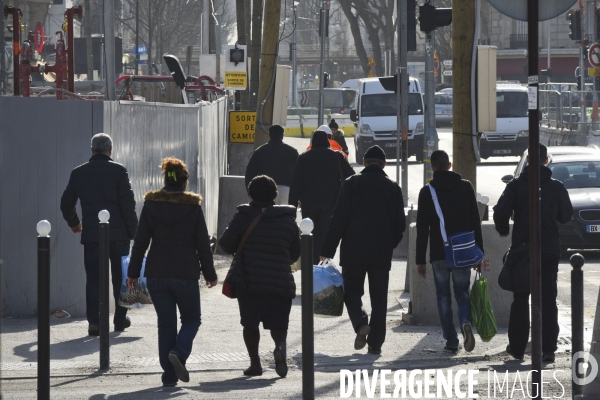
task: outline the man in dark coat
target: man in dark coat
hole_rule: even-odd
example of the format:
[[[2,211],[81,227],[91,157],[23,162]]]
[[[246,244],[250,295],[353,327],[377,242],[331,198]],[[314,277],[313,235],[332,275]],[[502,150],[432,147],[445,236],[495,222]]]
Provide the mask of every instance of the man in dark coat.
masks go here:
[[[385,152],[378,146],[373,146],[366,151],[363,162],[365,167],[360,173],[344,181],[320,252],[322,260],[333,257],[341,239],[340,260],[344,282],[344,299],[351,322],[357,335],[355,341],[355,349],[362,349],[368,343],[368,353],[379,354],[386,335],[386,322],[388,283],[393,249],[397,247],[402,238],[406,225],[402,192],[398,185],[387,177],[383,169],[385,165]],[[369,279],[369,289],[372,311],[370,322],[362,306],[365,278],[368,273]]]
[[[559,332],[557,303],[557,276],[560,253],[560,243],[557,222],[566,223],[572,218],[573,208],[567,191],[561,181],[551,178],[552,172],[546,165],[548,161],[546,145],[540,144],[540,162],[541,252],[542,306],[542,349],[544,361],[554,361]],[[494,210],[493,217],[496,229],[502,238],[510,234],[509,220],[513,216],[514,222],[512,237],[512,246],[518,246],[529,241],[529,181],[530,171],[527,165],[519,177],[508,183]],[[522,359],[528,341],[530,324],[529,315],[529,293],[513,293],[513,302],[511,307],[508,332],[509,342],[507,353],[517,359]],[[529,155],[526,160],[529,164]]]
[[[341,152],[331,151],[327,135],[324,131],[316,131],[313,136],[311,149],[300,155],[294,169],[290,189],[289,204],[301,208],[302,212],[302,218],[309,218],[314,222],[313,237],[314,243],[313,245],[314,252],[313,263],[319,263],[319,253],[338,195],[341,184],[346,178],[354,174],[354,171]]]
[[[441,232],[440,223],[429,186],[425,186],[420,191],[418,200],[417,223],[416,260],[419,275],[426,280],[426,256],[428,240],[430,244],[430,261],[432,265],[438,308],[443,335],[446,342],[444,350],[451,352],[458,352],[459,342],[453,320],[450,280],[453,282],[454,294],[458,308],[458,317],[464,341],[464,347],[467,352],[473,351],[475,340],[473,335],[469,292],[471,267],[451,269],[446,266],[444,245]],[[483,244],[481,224],[474,188],[470,182],[454,172],[450,171],[451,165],[448,154],[442,150],[436,150],[431,155],[431,165],[434,172],[430,185],[435,189],[444,220],[447,236],[462,232],[474,232],[476,244],[483,251]],[[480,266],[475,264],[474,269]]]
[[[89,324],[88,334],[98,336],[99,312],[99,224],[98,213],[102,210],[108,210],[110,214],[110,259],[113,289],[115,300],[115,314],[113,320],[115,331],[122,331],[131,325],[130,320],[126,315],[127,309],[118,305],[119,296],[122,280],[122,272],[121,257],[129,254],[130,240],[134,238],[138,223],[135,207],[134,195],[125,167],[112,161],[112,141],[109,135],[100,133],[92,137],[91,146],[92,156],[88,162],[77,167],[72,171],[68,184],[61,198],[61,210],[68,225],[74,233],[82,233],[81,242],[84,246],[84,261],[86,273],[86,311]],[[82,211],[82,222],[78,216],[75,207],[79,198]]]
[[[288,205],[290,185],[294,168],[299,155],[297,150],[291,146],[283,143],[284,129],[281,125],[272,125],[269,129],[269,142],[257,148],[252,155],[246,170],[245,179],[246,188],[254,177],[261,175],[265,175],[271,177],[276,183],[278,187],[278,195],[275,201],[279,205]]]

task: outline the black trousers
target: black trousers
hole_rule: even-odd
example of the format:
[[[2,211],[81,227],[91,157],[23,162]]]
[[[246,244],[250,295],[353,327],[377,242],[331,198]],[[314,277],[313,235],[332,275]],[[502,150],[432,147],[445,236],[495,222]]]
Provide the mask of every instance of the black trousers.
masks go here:
[[[302,205],[302,218],[309,218],[314,222],[313,237],[313,264],[319,264],[319,258],[324,239],[327,232],[333,210],[330,207]]]
[[[557,274],[558,270],[559,256],[546,254],[542,254],[541,264],[542,318],[542,352],[547,353],[554,353],[557,349],[557,341],[559,333],[558,316],[558,311],[556,302],[557,294]],[[530,327],[530,320],[529,297],[529,293],[513,293],[513,302],[511,306],[508,333],[510,347],[512,352],[518,356],[523,355],[528,342]]]
[[[99,299],[100,295],[99,280],[99,275],[100,271],[99,264],[99,242],[92,243],[84,243],[84,261],[86,273],[86,311],[88,323],[96,325],[99,323]],[[129,254],[130,241],[122,242],[110,242],[110,249],[109,253],[113,290],[113,294],[115,301],[115,312],[113,320],[113,324],[122,324],[125,320],[127,309],[118,305],[122,280],[122,268],[121,257]]]
[[[367,342],[369,346],[375,349],[380,349],[385,340],[386,331],[387,300],[389,277],[389,267],[380,265],[358,264],[351,264],[342,266],[342,273],[344,281],[344,299],[348,313],[354,329],[356,333],[361,326],[369,324],[371,331],[367,338]],[[365,278],[368,273],[369,291],[371,302],[371,315],[370,322],[367,314],[363,308],[362,299],[364,292],[364,288]]]

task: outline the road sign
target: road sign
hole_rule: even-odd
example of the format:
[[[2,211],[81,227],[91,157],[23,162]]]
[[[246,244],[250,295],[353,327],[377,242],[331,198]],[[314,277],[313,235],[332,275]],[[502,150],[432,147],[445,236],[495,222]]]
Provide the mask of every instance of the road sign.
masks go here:
[[[446,70],[442,72],[442,75],[445,76],[452,76],[452,70]]]
[[[253,143],[255,130],[256,112],[246,111],[229,111],[229,141],[232,143]]]
[[[434,71],[438,72],[439,66],[439,60],[436,52],[434,52]],[[437,73],[435,74],[437,77]]]
[[[368,66],[373,66],[375,65],[375,61],[373,55],[371,55],[368,60]]]
[[[600,68],[588,68],[588,76],[600,76]]]
[[[148,50],[146,46],[138,46],[137,49],[138,50],[136,53],[136,48],[137,47],[133,46],[133,52],[134,54],[138,54],[147,53]]]
[[[444,66],[447,67],[451,67],[452,65],[452,60],[444,60],[443,63]]]
[[[372,69],[371,69],[368,74],[368,75],[366,76],[370,78],[375,77],[375,75]]]
[[[588,60],[592,67],[600,67],[600,44],[594,43],[596,44],[591,45],[588,52]]]
[[[37,52],[40,53],[42,52],[46,37],[45,36],[44,30],[42,25],[41,22],[37,22],[34,34],[34,39],[36,47]]]
[[[224,87],[227,89],[233,89],[242,90],[247,88],[247,73],[244,71],[240,72],[234,71],[225,71]]]

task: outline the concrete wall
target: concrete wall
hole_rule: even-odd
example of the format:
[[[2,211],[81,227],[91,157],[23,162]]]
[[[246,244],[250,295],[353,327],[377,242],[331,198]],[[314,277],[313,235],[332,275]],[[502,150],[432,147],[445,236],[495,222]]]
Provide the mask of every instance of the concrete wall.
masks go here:
[[[498,276],[502,268],[502,259],[510,245],[511,237],[501,238],[495,230],[493,222],[483,222],[482,226],[485,255],[482,267],[482,278],[487,279],[488,291],[498,327],[507,327],[512,299],[512,293],[500,289],[497,283]],[[433,273],[429,259],[429,250],[427,254],[427,279],[423,280],[418,274],[415,261],[416,247],[416,224],[411,224],[409,230],[409,248],[408,269],[410,269],[410,293],[412,305],[412,323],[416,324],[435,325],[440,325],[435,292],[436,292],[433,277]],[[453,309],[455,317],[455,323],[458,327],[456,303],[453,298]]]
[[[80,235],[73,234],[63,219],[59,207],[62,194],[66,186],[72,169],[88,160],[90,156],[90,139],[96,133],[103,131],[103,102],[87,101],[61,101],[51,98],[0,97],[0,145],[1,151],[0,174],[0,256],[2,273],[0,287],[2,316],[34,315],[37,311],[37,266],[36,223],[46,218],[51,224],[51,255],[50,310],[65,309],[74,316],[85,316],[85,273],[83,261],[83,246],[79,243]]]
[[[245,184],[245,176],[223,176],[220,178],[219,191],[219,200],[218,231],[218,238],[223,233],[228,226],[231,220],[237,211],[237,205],[244,204],[249,201]],[[220,253],[223,253],[219,246],[217,249]]]

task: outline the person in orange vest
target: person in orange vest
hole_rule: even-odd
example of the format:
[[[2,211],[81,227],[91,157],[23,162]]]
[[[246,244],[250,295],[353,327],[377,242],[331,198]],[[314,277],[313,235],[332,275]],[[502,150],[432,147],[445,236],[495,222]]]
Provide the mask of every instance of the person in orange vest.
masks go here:
[[[326,125],[322,125],[315,131],[317,132],[322,131],[320,132],[324,132],[327,134],[327,138],[330,144],[330,148],[335,151],[339,151],[343,154],[347,161],[348,159],[348,154],[346,154],[343,150],[342,146],[333,139],[332,132],[331,128],[330,128]],[[307,151],[311,149],[312,147],[312,143],[307,147]]]

